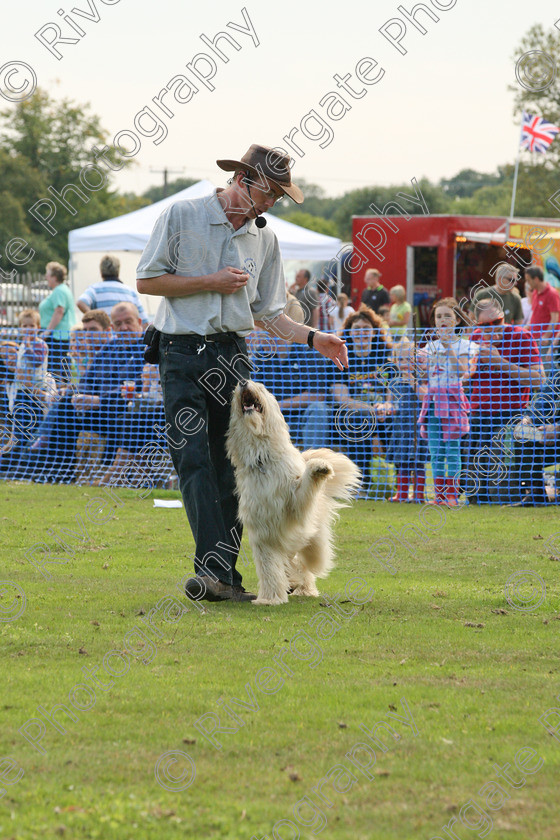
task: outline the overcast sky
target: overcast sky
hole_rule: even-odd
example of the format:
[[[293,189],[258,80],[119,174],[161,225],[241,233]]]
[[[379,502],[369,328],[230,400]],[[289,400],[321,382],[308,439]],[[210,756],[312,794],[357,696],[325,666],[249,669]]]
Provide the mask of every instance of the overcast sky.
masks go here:
[[[519,132],[512,113],[513,94],[507,88],[516,82],[513,52],[525,32],[537,21],[550,29],[560,16],[557,0],[458,0],[453,8],[439,12],[433,4],[448,5],[453,0],[426,0],[439,22],[420,14],[418,21],[429,31],[423,36],[397,9],[399,0],[347,0],[343,3],[285,0],[281,3],[215,0],[197,4],[176,0],[26,0],[8,5],[0,35],[2,63],[25,62],[34,70],[39,85],[55,95],[86,103],[99,115],[111,141],[118,132],[134,130],[142,142],[134,167],[117,177],[120,189],[140,192],[163,178],[153,170],[183,170],[169,177],[206,177],[218,184],[225,182],[214,160],[240,157],[252,142],[288,147],[282,138],[297,127],[292,137],[303,156],[294,150],[294,179],[303,178],[321,185],[332,196],[364,185],[400,183],[425,176],[433,180],[453,175],[463,167],[492,172],[499,164],[514,161]],[[34,35],[47,23],[58,23],[63,37],[77,39],[76,44],[59,44],[60,61]],[[186,67],[199,52],[212,56],[217,66],[211,90]],[[222,40],[217,46],[231,58],[226,64],[199,36],[214,37],[220,30],[231,34],[241,49]],[[332,119],[327,114],[335,99],[319,104],[329,92],[338,92],[351,108],[341,116],[342,100]],[[400,19],[387,30],[394,40],[400,35],[405,56],[378,30],[392,18]],[[148,105],[161,123],[157,127],[147,111],[140,122],[147,137],[134,128],[135,117]],[[166,114],[151,101],[176,77],[183,75],[161,101]],[[213,72],[211,63],[200,57],[194,67],[202,77]],[[334,75],[344,78],[349,73],[353,93],[337,86]],[[362,63],[360,71],[370,84],[358,81],[356,66],[367,57],[378,65]],[[79,16],[72,8],[100,18],[98,23]],[[192,99],[181,104],[174,99],[174,92],[186,100],[190,89]],[[46,40],[55,37],[52,29],[44,32]],[[414,1],[400,4],[410,11]],[[71,13],[67,22],[58,12]],[[312,108],[324,122],[313,119]]]

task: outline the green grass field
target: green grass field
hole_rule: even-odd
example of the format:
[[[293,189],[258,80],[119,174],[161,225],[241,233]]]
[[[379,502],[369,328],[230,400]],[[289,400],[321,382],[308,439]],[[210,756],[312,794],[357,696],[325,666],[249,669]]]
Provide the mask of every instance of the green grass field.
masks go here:
[[[559,652],[560,620],[560,527],[557,509],[474,508],[448,513],[438,531],[402,532],[407,525],[421,527],[418,506],[363,501],[344,511],[337,528],[338,568],[320,585],[331,606],[322,599],[295,599],[276,609],[227,603],[179,612],[186,603],[176,586],[192,569],[192,542],[183,510],[153,509],[153,501],[120,489],[98,514],[94,487],[0,485],[5,558],[0,578],[12,584],[0,590],[0,624],[3,685],[0,763],[0,838],[151,838],[335,838],[339,840],[401,840],[487,836],[494,838],[551,840],[558,837],[558,785],[560,765],[560,717],[548,719],[549,732],[538,719],[560,702]],[[534,586],[529,582],[505,595],[506,580],[522,569],[534,572]],[[401,739],[378,727],[376,745],[361,731],[389,722]],[[245,586],[254,589],[257,580],[249,558],[242,562]],[[69,707],[76,720],[59,711],[57,731],[46,715],[59,704]],[[492,766],[511,764],[509,784]],[[378,560],[390,558],[393,574]],[[223,731],[205,738],[218,722]],[[377,539],[377,558],[368,550]],[[410,551],[396,536],[408,539]]]

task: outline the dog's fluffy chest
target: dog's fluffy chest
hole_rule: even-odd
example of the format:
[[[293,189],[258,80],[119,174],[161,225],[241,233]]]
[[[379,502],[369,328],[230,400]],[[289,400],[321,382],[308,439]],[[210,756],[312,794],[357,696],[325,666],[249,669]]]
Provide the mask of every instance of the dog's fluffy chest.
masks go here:
[[[264,516],[276,520],[295,514],[297,486],[305,469],[305,461],[296,450],[297,458],[282,460],[258,459],[254,464],[237,467],[236,476],[239,499],[239,510],[242,521],[250,527],[252,522],[257,521],[262,522]]]

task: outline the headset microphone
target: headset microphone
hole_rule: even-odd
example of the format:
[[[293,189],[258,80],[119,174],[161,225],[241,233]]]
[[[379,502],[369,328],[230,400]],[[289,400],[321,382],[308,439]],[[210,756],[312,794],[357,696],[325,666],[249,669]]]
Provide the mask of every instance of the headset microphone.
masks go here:
[[[267,224],[267,220],[261,216],[256,214],[255,206],[251,194],[249,185],[250,181],[248,177],[245,177],[243,180],[247,188],[248,194],[256,216],[255,222],[256,226],[260,229],[264,228]]]

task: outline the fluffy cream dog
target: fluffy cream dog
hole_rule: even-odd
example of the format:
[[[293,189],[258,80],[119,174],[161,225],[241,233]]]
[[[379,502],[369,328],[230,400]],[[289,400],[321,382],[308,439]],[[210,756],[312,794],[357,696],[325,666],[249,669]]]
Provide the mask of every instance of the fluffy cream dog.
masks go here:
[[[347,456],[325,449],[309,450],[301,454],[291,443],[289,430],[276,400],[263,385],[251,381],[237,386],[232,399],[231,416],[227,442],[227,451],[235,469],[240,519],[248,533],[259,581],[258,598],[251,603],[257,605],[287,603],[289,589],[296,595],[318,596],[315,577],[326,577],[333,565],[332,525],[338,510],[350,499],[360,483],[360,471]]]

